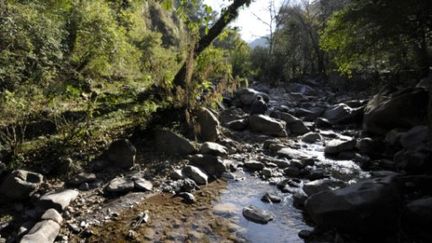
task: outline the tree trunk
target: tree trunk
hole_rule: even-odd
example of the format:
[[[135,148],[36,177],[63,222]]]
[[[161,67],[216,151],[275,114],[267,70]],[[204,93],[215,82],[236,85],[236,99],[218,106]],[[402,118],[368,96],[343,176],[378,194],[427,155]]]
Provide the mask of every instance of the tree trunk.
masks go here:
[[[238,16],[238,12],[239,8],[246,4],[250,4],[251,0],[234,0],[234,2],[223,12],[221,16],[213,26],[209,29],[208,33],[201,38],[196,46],[195,45],[192,61],[203,52],[218,36],[224,29],[228,24]],[[187,67],[187,63],[185,62],[177,73],[173,81],[174,85],[174,92],[177,85],[185,89],[186,83]]]

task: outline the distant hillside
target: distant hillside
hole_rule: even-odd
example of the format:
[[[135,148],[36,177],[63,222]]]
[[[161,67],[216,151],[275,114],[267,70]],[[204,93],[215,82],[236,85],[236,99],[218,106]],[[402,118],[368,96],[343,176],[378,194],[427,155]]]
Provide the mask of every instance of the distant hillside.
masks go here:
[[[264,37],[260,37],[254,40],[249,43],[249,46],[253,49],[257,47],[266,47],[268,45],[266,37],[262,36]]]

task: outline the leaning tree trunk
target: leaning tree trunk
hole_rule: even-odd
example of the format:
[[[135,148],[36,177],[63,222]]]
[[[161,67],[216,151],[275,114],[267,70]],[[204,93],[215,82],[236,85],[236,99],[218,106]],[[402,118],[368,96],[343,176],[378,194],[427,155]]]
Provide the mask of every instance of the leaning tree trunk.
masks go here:
[[[193,51],[193,55],[192,60],[193,60],[203,52],[212,42],[214,40],[219,36],[227,25],[238,16],[238,12],[239,8],[246,4],[250,4],[251,0],[234,0],[234,2],[223,12],[221,16],[213,26],[209,30],[207,34],[200,39],[198,43],[195,47]],[[175,90],[177,85],[178,86],[186,89],[187,67],[187,63],[185,62],[177,73],[173,81]]]

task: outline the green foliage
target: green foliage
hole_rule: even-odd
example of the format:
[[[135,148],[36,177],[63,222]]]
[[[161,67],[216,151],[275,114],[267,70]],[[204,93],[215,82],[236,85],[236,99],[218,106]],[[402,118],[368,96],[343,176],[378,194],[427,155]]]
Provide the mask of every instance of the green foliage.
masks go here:
[[[432,4],[428,1],[413,0],[407,1],[403,0],[391,1],[387,0],[375,1],[365,1],[353,0],[341,10],[332,15],[321,37],[321,45],[323,49],[331,53],[336,64],[341,72],[350,74],[354,71],[375,71],[398,72],[404,70],[426,70],[429,65],[431,40],[431,28],[432,18],[430,14],[432,10]]]

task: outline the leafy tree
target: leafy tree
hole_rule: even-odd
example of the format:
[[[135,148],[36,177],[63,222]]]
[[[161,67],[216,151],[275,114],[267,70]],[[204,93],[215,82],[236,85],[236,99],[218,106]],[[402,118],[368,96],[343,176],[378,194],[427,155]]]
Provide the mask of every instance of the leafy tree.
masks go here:
[[[423,0],[398,0],[394,1],[386,0],[364,1],[352,0],[343,9],[332,15],[322,36],[322,47],[327,51],[331,52],[340,71],[350,73],[354,70],[387,70],[393,72],[397,72],[410,69],[418,70],[423,74],[427,71],[430,64],[431,29],[432,23],[432,2]]]

